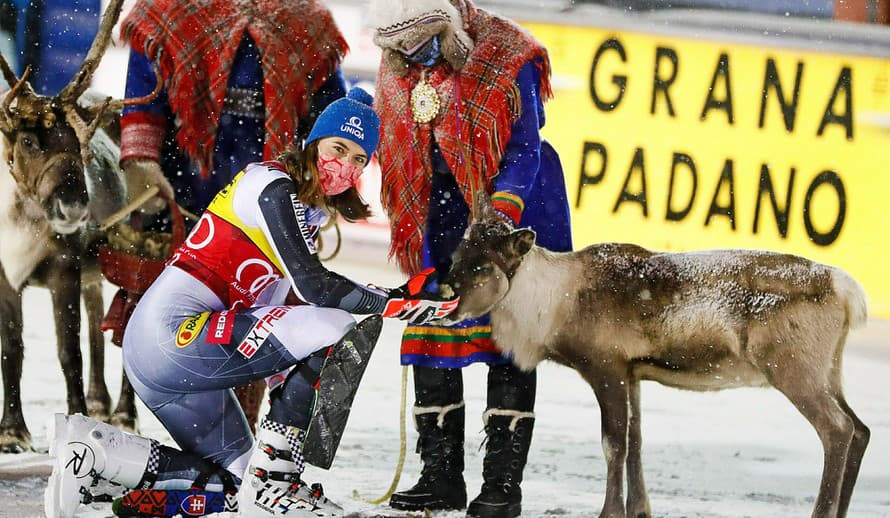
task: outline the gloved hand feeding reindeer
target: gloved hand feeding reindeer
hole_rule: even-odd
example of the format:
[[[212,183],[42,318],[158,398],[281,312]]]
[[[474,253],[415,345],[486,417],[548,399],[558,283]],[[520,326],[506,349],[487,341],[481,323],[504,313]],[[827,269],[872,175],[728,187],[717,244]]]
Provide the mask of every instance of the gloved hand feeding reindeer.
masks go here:
[[[414,325],[426,324],[443,318],[455,310],[459,301],[458,297],[451,296],[447,297],[437,292],[429,291],[428,288],[436,281],[435,268],[427,268],[411,278],[403,285],[389,292],[386,307],[382,316],[405,320]]]

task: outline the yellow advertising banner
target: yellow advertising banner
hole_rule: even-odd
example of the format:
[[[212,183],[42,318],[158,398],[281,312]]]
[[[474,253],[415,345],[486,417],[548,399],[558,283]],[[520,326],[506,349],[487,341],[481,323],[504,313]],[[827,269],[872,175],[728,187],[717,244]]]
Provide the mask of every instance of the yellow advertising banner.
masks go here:
[[[685,250],[715,248],[754,248],[789,252],[844,268],[860,281],[868,292],[873,315],[890,317],[890,59],[792,49],[575,26],[522,23],[549,49],[553,65],[555,98],[548,103],[544,136],[553,143],[563,162],[572,209],[576,248],[595,242],[625,241],[660,250]]]

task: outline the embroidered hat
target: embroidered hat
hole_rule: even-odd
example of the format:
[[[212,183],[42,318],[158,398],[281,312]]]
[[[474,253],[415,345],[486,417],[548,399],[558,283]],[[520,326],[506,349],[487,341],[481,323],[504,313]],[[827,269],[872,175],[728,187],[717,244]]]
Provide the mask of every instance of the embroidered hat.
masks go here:
[[[375,32],[373,40],[384,52],[384,58],[396,66],[402,65],[395,70],[406,69],[407,63],[399,50],[409,49],[436,35],[440,37],[442,56],[456,69],[462,68],[473,46],[473,40],[464,29],[464,20],[462,10],[467,9],[470,4],[465,0],[369,0],[369,21]]]
[[[350,90],[345,97],[338,99],[327,106],[317,118],[309,135],[306,140],[306,144],[322,138],[338,136],[352,141],[360,145],[370,159],[377,147],[379,136],[380,118],[371,106],[374,98],[363,89],[356,87]]]

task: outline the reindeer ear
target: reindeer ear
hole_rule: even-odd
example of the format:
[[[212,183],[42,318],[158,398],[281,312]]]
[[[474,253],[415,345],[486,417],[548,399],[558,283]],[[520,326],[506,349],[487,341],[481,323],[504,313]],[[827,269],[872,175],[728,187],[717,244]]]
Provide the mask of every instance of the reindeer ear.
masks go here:
[[[536,237],[536,233],[529,229],[521,229],[515,231],[510,234],[511,246],[517,257],[521,257],[528,253],[535,243]]]
[[[476,191],[475,197],[476,211],[476,216],[475,221],[480,222],[499,221],[494,208],[490,197],[484,190]]]

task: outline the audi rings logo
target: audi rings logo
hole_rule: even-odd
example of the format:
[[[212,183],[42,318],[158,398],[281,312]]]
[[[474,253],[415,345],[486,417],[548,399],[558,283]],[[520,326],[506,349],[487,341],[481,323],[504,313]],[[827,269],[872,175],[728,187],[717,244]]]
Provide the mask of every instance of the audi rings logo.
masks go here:
[[[260,259],[253,258],[244,261],[238,267],[235,274],[235,278],[237,282],[241,283],[246,271],[253,266],[259,267],[262,272],[260,275],[253,275],[253,272],[249,272],[248,278],[252,280],[250,286],[247,288],[250,294],[255,295],[271,283],[279,279],[279,275],[275,273],[271,265],[267,262]]]

